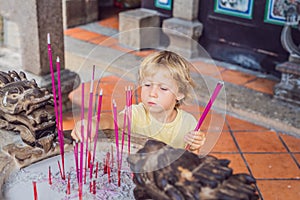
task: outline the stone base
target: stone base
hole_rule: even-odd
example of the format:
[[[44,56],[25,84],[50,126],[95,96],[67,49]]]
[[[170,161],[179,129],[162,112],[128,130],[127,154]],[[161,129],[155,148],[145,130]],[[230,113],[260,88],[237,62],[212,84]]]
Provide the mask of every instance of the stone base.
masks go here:
[[[160,21],[159,14],[155,11],[141,8],[127,11],[119,13],[119,42],[132,48],[137,49],[157,48],[159,46],[160,36],[160,32],[158,27],[160,26]]]
[[[298,63],[290,62],[286,62],[275,66],[278,71],[282,72],[281,80],[274,88],[274,97],[281,100],[293,103],[298,104],[300,105],[300,64]]]
[[[170,40],[170,44],[168,47],[169,50],[174,51],[185,57],[190,59],[191,58],[199,57],[200,55],[198,40],[202,33],[203,27],[202,23],[201,23],[197,21],[189,21],[177,18],[169,18],[171,19],[164,20],[163,23],[163,32],[168,36]]]

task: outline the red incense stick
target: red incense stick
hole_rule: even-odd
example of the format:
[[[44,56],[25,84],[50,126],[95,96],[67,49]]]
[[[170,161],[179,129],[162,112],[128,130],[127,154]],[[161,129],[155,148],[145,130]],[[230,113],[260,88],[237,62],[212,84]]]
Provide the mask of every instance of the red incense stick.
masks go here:
[[[48,179],[49,185],[52,185],[52,177],[51,168],[49,165],[48,175]]]
[[[93,180],[93,194],[96,194],[96,180]]]
[[[106,157],[106,162],[105,163],[108,176],[108,182],[110,183],[111,182],[110,177],[110,154],[111,153],[107,152]]]
[[[75,167],[76,173],[77,181],[79,184],[79,174],[78,159],[78,143],[74,143],[76,144],[72,143],[74,144],[74,153]]]
[[[199,130],[203,122],[207,115],[210,110],[211,107],[219,93],[224,84],[223,82],[218,82],[216,87],[215,88],[213,93],[208,103],[205,108],[203,113],[200,118],[196,127],[194,130],[197,131]],[[188,144],[186,147],[186,150],[190,150],[189,149],[191,145]]]
[[[118,169],[118,187],[122,186],[121,185],[121,177],[120,179],[121,175],[121,171],[122,170]]]
[[[38,200],[37,186],[35,181],[31,182],[33,183],[34,195],[34,200]]]
[[[98,172],[99,164],[100,163],[96,162],[96,166],[95,177],[97,180],[98,176]]]
[[[57,161],[58,163],[59,170],[62,180],[63,178],[64,180],[62,171],[61,166],[59,160]]]
[[[93,184],[91,180],[89,184],[90,192],[91,194],[93,191]]]
[[[70,189],[70,173],[68,176],[67,187],[67,189],[66,194],[69,195],[71,190]]]

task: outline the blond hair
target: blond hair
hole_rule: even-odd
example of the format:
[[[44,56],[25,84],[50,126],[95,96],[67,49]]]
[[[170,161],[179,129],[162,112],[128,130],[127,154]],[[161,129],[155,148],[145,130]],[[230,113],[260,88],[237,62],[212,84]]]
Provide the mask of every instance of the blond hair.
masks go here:
[[[176,82],[180,93],[184,94],[184,99],[176,103],[176,107],[177,107],[188,100],[191,100],[193,96],[192,95],[193,88],[196,86],[193,80],[190,75],[190,69],[192,66],[188,61],[179,55],[173,52],[167,51],[159,51],[161,52],[156,52],[146,57],[142,62],[139,71],[139,83],[141,84],[145,77],[151,76],[157,72],[156,68],[157,69],[161,68],[165,68],[169,70],[171,76]]]

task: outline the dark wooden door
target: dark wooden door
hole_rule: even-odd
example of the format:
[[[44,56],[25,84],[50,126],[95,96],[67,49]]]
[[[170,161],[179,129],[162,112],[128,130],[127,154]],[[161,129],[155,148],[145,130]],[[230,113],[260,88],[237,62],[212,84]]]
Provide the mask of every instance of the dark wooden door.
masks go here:
[[[242,67],[260,71],[278,76],[281,75],[275,69],[275,64],[288,60],[288,54],[283,48],[280,40],[283,24],[280,18],[280,13],[276,10],[281,9],[279,2],[275,2],[277,7],[271,11],[265,7],[272,4],[274,7],[274,1],[270,0],[200,0],[199,9],[199,21],[203,23],[204,27],[203,34],[198,42],[208,51],[212,58],[240,65]],[[300,41],[300,36],[299,32],[296,28],[293,32],[293,39]],[[269,17],[272,13],[276,18],[275,20]]]

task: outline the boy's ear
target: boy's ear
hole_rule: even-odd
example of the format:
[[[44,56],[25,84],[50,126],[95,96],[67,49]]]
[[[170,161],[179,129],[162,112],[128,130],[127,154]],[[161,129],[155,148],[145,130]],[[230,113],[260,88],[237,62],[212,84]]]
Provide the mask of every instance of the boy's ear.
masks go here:
[[[178,94],[176,99],[179,101],[183,99],[185,96],[184,94],[180,93]]]

